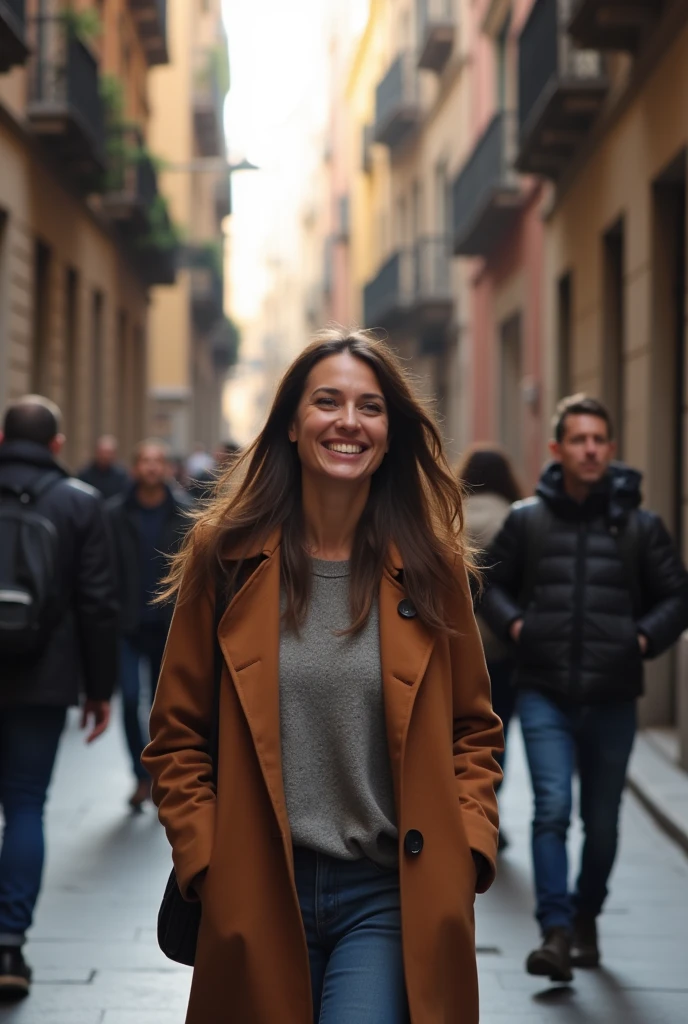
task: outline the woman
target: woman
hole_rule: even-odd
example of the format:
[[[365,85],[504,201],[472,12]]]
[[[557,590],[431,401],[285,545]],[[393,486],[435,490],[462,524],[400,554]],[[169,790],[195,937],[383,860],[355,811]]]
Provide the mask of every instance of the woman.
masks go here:
[[[225,478],[174,564],[171,579],[179,593],[151,721],[152,740],[143,758],[172,848],[179,888],[188,899],[201,898],[203,910],[187,1024],[303,1024],[311,1020],[326,1024],[478,1024],[478,1006],[472,901],[493,879],[497,839],[495,786],[500,774],[491,752],[500,746],[501,727],[490,706],[489,684],[462,558],[460,491],[443,458],[438,429],[416,401],[391,350],[364,333],[329,331],[304,350],[284,376],[263,432],[237,465],[247,470],[234,490]],[[217,631],[225,665],[221,692],[217,788],[213,786],[208,748],[212,713],[214,574],[219,560],[232,598]]]
[[[512,504],[521,499],[522,495],[512,467],[506,455],[498,447],[476,444],[466,452],[457,470],[459,481],[468,493],[465,503],[466,530],[474,547],[483,553],[487,551],[506,518]],[[509,650],[493,633],[478,613],[477,619],[483,642],[492,688],[493,708],[502,721],[505,739],[515,706],[515,693],[512,683],[514,665]],[[500,767],[504,769],[504,751],[495,754]],[[507,841],[502,831],[500,837],[500,850],[506,847]]]

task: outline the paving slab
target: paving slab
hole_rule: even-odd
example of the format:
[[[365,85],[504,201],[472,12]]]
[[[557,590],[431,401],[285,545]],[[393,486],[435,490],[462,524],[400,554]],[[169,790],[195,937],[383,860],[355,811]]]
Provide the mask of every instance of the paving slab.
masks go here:
[[[157,907],[170,866],[169,846],[152,810],[132,817],[126,803],[132,784],[118,721],[101,742],[87,749],[72,717],[61,750],[47,817],[48,861],[44,888],[26,955],[36,971],[31,997],[15,1007],[0,1006],[0,1024],[183,1024],[192,971],[167,961],[157,948],[155,934]],[[600,926],[605,965],[600,972],[577,972],[573,986],[555,986],[524,974],[524,958],[539,939],[533,907],[529,844],[530,790],[518,729],[514,729],[502,802],[504,825],[512,844],[501,859],[498,879],[490,892],[476,901],[476,921],[483,1024],[688,1024],[688,859],[630,792],[623,809],[621,854],[613,877],[611,896]],[[581,844],[580,828],[575,825],[570,836],[573,857]]]

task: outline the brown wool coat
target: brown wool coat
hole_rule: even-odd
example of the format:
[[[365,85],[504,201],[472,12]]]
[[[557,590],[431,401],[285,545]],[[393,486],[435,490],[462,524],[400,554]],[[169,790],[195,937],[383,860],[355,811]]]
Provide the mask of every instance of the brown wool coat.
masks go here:
[[[177,603],[151,719],[151,741],[142,760],[152,776],[154,797],[172,848],[180,889],[191,899],[190,882],[206,868],[202,921],[186,1024],[311,1024],[313,1019],[306,942],[293,880],[293,857],[281,774],[279,698],[280,568],[278,534],[263,549],[263,559],[230,604],[217,631],[225,661],[221,694],[217,796],[213,790],[207,746],[212,705],[213,651],[213,598],[210,592],[198,599]],[[459,636],[434,638],[417,618],[403,618],[397,609],[405,594],[393,571],[384,573],[379,592],[381,665],[387,729],[400,835],[400,874],[404,960],[412,1024],[479,1024],[473,909],[477,875],[470,850],[479,851],[489,863],[477,884],[482,892],[493,880],[497,841],[497,809],[493,786],[500,775],[491,753],[502,745],[501,723],[491,710],[489,683],[465,574],[459,567],[452,616]],[[420,830],[425,841],[420,855],[405,853],[404,838],[409,830]]]

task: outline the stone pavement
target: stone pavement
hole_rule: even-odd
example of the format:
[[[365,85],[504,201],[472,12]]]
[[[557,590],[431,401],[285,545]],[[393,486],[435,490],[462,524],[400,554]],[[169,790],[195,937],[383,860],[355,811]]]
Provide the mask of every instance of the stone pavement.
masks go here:
[[[182,1024],[191,971],[168,962],[156,948],[154,928],[158,902],[170,864],[166,840],[151,811],[137,818],[125,810],[130,786],[124,749],[118,727],[88,750],[72,720],[61,751],[48,814],[49,860],[45,886],[27,954],[37,977],[30,998],[15,1008],[0,1008],[0,1024]],[[523,959],[537,938],[532,909],[528,845],[529,791],[516,729],[504,795],[504,822],[513,843],[502,860],[500,876],[491,892],[477,901],[477,925],[482,1001],[481,1024],[688,1024],[688,860],[629,794],[625,806],[623,851],[614,879],[612,896],[601,926],[606,968],[598,972],[578,972],[572,988],[553,987],[523,973]],[[228,1013],[227,1024],[243,1024]]]

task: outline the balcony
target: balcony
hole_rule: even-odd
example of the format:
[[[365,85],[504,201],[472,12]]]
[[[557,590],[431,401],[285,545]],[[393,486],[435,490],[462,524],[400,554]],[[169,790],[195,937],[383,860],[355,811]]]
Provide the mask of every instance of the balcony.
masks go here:
[[[627,51],[633,52],[637,50],[648,33],[661,15],[662,7],[662,0],[577,0],[573,5],[572,17],[569,23],[569,32],[577,45],[598,50]]]
[[[237,363],[240,338],[238,329],[232,320],[224,315],[212,329],[209,340],[210,348],[215,368],[221,373],[225,373]]]
[[[221,247],[213,243],[202,245],[190,245],[187,249],[184,262],[190,271],[192,313],[194,324],[202,331],[208,331],[217,320],[223,317],[224,297],[223,273]]]
[[[168,63],[169,59],[167,43],[167,0],[128,0],[130,5],[149,67]]]
[[[102,200],[104,211],[128,238],[146,233],[149,225],[149,211],[155,203],[158,195],[157,174],[155,167],[145,148],[142,135],[138,127],[127,125],[113,125],[108,129],[107,142],[107,168],[105,178],[105,188]]]
[[[0,0],[0,73],[4,73],[14,66],[23,64],[28,54],[28,47],[25,40],[25,0]]]
[[[420,102],[418,73],[411,52],[399,54],[376,89],[375,141],[386,145],[391,149],[396,148],[417,130],[420,124],[422,115]]]
[[[228,216],[231,215],[232,210],[230,173],[229,171],[216,181],[214,189],[215,209],[215,216],[219,224]]]
[[[475,147],[470,157],[455,180],[453,187],[453,250],[455,255],[487,257],[516,220],[522,205],[522,196],[518,176],[514,170],[517,125],[515,115],[507,112],[499,112],[493,119]]]
[[[516,164],[520,170],[556,180],[588,134],[604,102],[609,87],[602,56],[598,51],[577,49],[566,32],[572,0],[537,0],[519,39],[519,152]]]
[[[418,62],[418,67],[440,73],[444,70],[453,48],[455,36],[455,26],[452,0],[418,0],[418,36],[420,43]]]
[[[451,319],[453,308],[450,273],[450,252],[448,240],[438,236],[421,238],[412,248],[399,250],[391,256],[364,290],[364,317],[366,326],[386,329],[392,331],[402,328],[419,333],[422,345],[444,330]]]
[[[80,182],[84,188],[95,187],[95,182],[105,169],[105,119],[99,88],[98,64],[90,50],[76,37],[66,21],[60,18],[40,17],[30,23],[31,54],[28,87],[27,118],[30,126],[46,148],[50,150]]]
[[[199,155],[207,157],[220,156],[224,153],[224,99],[227,89],[223,88],[219,64],[220,56],[219,51],[212,49],[200,49],[194,54],[193,71],[193,86],[192,93],[194,126]]]

